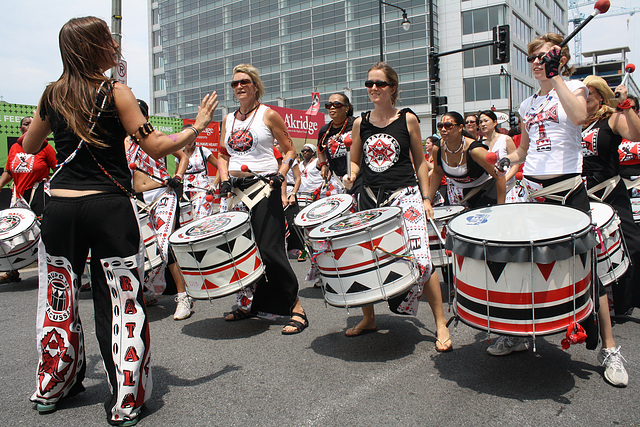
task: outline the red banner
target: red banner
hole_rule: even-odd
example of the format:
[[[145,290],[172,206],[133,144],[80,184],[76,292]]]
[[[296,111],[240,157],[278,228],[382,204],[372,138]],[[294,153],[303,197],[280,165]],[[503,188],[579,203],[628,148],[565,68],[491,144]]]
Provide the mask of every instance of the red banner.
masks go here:
[[[317,92],[313,92],[311,93],[312,97],[312,101],[311,105],[305,114],[309,116],[314,116],[318,114],[320,106],[320,102],[319,93]]]

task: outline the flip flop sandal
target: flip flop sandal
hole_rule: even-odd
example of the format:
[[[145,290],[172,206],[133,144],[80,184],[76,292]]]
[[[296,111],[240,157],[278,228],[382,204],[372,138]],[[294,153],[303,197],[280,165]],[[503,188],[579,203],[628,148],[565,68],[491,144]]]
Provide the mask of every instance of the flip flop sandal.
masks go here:
[[[256,315],[250,312],[246,312],[238,308],[237,308],[229,313],[226,313],[224,317],[225,321],[237,321],[251,318],[256,317]],[[233,317],[230,319],[225,316],[229,315],[230,313]]]

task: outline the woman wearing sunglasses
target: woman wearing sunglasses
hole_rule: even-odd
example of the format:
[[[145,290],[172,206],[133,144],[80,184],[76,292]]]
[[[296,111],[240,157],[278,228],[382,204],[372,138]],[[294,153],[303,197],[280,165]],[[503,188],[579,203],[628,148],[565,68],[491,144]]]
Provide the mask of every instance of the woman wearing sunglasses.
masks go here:
[[[528,192],[528,200],[572,206],[588,214],[590,209],[589,198],[581,177],[583,167],[582,144],[582,125],[587,119],[587,97],[589,92],[584,84],[577,80],[564,81],[561,75],[569,77],[573,70],[566,65],[571,58],[568,46],[558,47],[564,37],[558,34],[548,33],[529,42],[527,62],[531,63],[534,77],[540,84],[540,90],[522,103],[519,111],[522,131],[521,142],[516,151],[498,162],[498,168],[505,169],[512,163],[525,163],[523,183]],[[625,386],[629,379],[613,337],[606,293],[600,281],[596,279],[594,287],[599,297],[596,301],[602,348],[598,355],[598,360],[605,365],[605,379],[617,386]],[[529,347],[528,338],[503,337],[486,349],[491,355],[500,356],[516,351],[526,351]],[[586,345],[588,349],[596,349],[598,344],[598,329],[594,320],[590,317],[581,323],[587,334]]]
[[[347,148],[344,142],[345,138],[351,138],[351,133],[354,120],[353,113],[353,108],[348,97],[344,94],[340,93],[333,93],[324,107],[328,110],[331,121],[320,128],[318,140],[318,167],[321,171],[322,178],[327,181],[332,180],[333,184],[331,190],[332,194],[340,193],[343,187],[342,179],[347,173]]]
[[[629,197],[625,183],[620,178],[619,156],[618,150],[623,138],[640,142],[640,118],[632,109],[627,97],[627,89],[622,84],[616,88],[617,98],[603,78],[594,75],[586,77],[583,82],[588,87],[587,108],[588,118],[583,127],[583,176],[586,181],[588,195],[614,207],[621,221],[621,228],[632,263],[623,277],[612,286],[616,314],[623,315],[635,306],[639,306],[640,289],[636,291],[634,297],[634,289],[640,281],[640,230],[634,221]]]
[[[450,204],[455,205],[465,205],[473,208],[498,203],[504,203],[506,190],[504,175],[497,173],[494,166],[488,163],[485,158],[489,148],[481,142],[474,140],[463,135],[464,122],[462,115],[456,112],[448,112],[441,119],[437,126],[442,138],[439,147],[434,146],[433,151],[435,162],[428,196],[433,197],[444,174],[447,178],[447,193]],[[433,217],[433,212],[430,202],[426,208],[428,217]]]
[[[480,113],[478,117],[480,128],[484,136],[483,142],[487,145],[489,151],[496,153],[498,159],[502,158],[515,151],[516,147],[514,141],[510,136],[502,134],[496,131],[497,123],[497,117],[493,111],[488,110]],[[505,203],[514,203],[520,201],[525,201],[525,198],[518,193],[524,191],[519,186],[515,188],[515,175],[519,169],[519,165],[512,165],[506,173],[505,178],[507,188],[511,187],[505,197]]]
[[[239,108],[225,117],[222,122],[221,131],[224,143],[220,149],[218,163],[221,182],[220,193],[222,198],[232,197],[232,186],[244,191],[265,178],[273,190],[254,205],[250,212],[254,237],[265,267],[265,274],[255,283],[236,294],[237,308],[224,318],[228,321],[236,321],[254,317],[260,312],[287,316],[291,316],[289,323],[281,331],[286,335],[302,332],[309,324],[298,297],[298,281],[289,263],[285,250],[285,223],[281,187],[296,155],[294,147],[283,119],[275,111],[260,103],[264,88],[256,68],[248,64],[240,64],[234,67],[231,85],[235,97],[239,103]],[[273,152],[276,140],[285,156],[279,166]],[[247,196],[257,197],[258,190]],[[250,171],[243,171],[245,164]],[[221,210],[227,209],[223,202]]]
[[[363,210],[383,205],[401,207],[406,216],[407,239],[418,243],[412,250],[420,269],[420,274],[416,283],[409,291],[388,300],[389,307],[394,313],[412,315],[417,312],[419,300],[424,290],[434,316],[437,330],[436,349],[439,353],[453,350],[444,314],[439,280],[437,274],[433,271],[430,257],[425,212],[425,195],[428,189],[428,169],[423,152],[418,117],[408,109],[398,110],[395,106],[398,96],[398,76],[394,69],[384,62],[379,62],[369,69],[365,85],[370,99],[375,108],[356,119],[353,126],[351,156],[351,173],[344,181],[351,188],[358,174],[362,174],[362,185],[357,193],[358,209]],[[345,332],[350,337],[377,331],[373,304],[362,307],[363,319],[355,326]]]

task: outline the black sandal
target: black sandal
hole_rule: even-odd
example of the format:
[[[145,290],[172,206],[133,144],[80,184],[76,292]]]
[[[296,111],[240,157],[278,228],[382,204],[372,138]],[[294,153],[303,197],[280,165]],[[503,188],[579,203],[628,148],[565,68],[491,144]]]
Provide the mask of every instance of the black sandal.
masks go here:
[[[296,329],[292,331],[285,331],[283,328],[282,333],[284,335],[290,335],[297,334],[301,332],[309,326],[309,322],[307,318],[306,313],[300,313],[292,312],[291,318],[289,322],[286,326],[290,326]],[[297,316],[303,319],[304,323],[293,319],[292,318]]]
[[[256,317],[256,315],[250,312],[246,312],[240,309],[241,308],[236,308],[236,309],[230,312],[230,313],[226,313],[224,317],[225,321],[237,321],[251,318]],[[226,318],[230,314],[233,316],[231,319]]]

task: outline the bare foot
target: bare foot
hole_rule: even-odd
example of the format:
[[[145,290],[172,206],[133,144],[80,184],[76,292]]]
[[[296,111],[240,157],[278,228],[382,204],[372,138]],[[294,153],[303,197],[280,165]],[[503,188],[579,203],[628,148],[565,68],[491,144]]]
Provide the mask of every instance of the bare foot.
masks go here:
[[[377,327],[375,322],[367,321],[364,319],[354,327],[348,329],[345,333],[346,336],[351,337],[358,336],[363,334],[372,333],[377,331]]]

